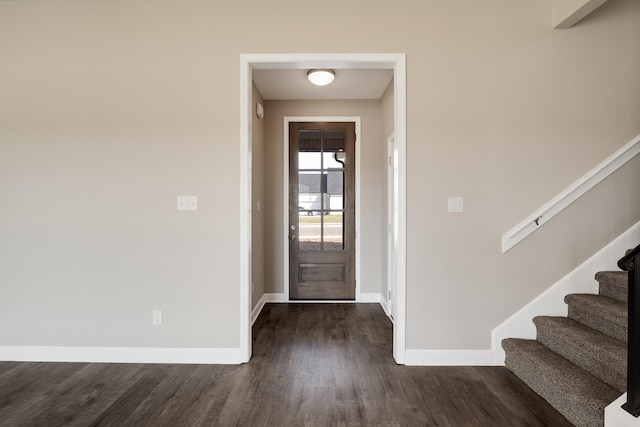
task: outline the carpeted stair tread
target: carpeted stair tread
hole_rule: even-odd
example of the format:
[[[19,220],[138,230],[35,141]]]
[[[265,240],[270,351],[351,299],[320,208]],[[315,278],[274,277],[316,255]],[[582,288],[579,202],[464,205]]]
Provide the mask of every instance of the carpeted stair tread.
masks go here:
[[[604,408],[621,394],[589,373],[568,361],[537,341],[509,338],[502,341],[502,346],[506,353],[506,366],[576,426],[587,427],[602,427],[604,420]]]
[[[591,294],[572,294],[565,296],[564,300],[568,305],[568,317],[576,321],[616,339],[627,342],[627,304],[607,297]]]
[[[626,358],[627,348],[625,342],[612,338],[573,320],[563,317],[537,316],[533,320],[537,328],[537,340],[546,347],[583,369],[589,372],[597,378],[621,393],[626,392],[626,368],[627,362]]]
[[[599,282],[599,294],[622,302],[627,303],[628,299],[628,273],[623,271],[603,271],[596,273],[595,280]]]

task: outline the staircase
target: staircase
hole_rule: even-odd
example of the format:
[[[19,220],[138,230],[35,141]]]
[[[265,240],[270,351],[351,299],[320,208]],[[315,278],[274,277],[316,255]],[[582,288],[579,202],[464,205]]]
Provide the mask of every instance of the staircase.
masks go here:
[[[626,271],[597,272],[595,277],[599,284],[599,294],[572,294],[565,297],[568,308],[568,317],[558,317],[540,316],[533,319],[537,329],[537,340],[509,338],[501,342],[506,354],[506,366],[575,425],[581,427],[604,426],[604,408],[626,391],[627,341],[627,292],[628,275]]]

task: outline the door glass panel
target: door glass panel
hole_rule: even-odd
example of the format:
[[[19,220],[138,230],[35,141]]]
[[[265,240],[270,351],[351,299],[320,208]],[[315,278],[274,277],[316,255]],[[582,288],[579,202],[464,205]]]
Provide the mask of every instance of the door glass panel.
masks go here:
[[[299,217],[298,242],[299,250],[306,251],[321,250],[322,245],[321,218],[323,186],[322,177],[322,130],[299,130],[298,175],[298,211]]]
[[[322,176],[319,171],[315,172],[305,171],[307,172],[299,172],[299,193],[298,197],[299,233],[299,250],[321,250],[321,220],[320,213],[322,209]]]
[[[325,130],[323,135],[324,149],[325,152],[344,151],[345,149],[345,134],[344,130]]]
[[[323,222],[323,230],[324,234],[323,238],[324,246],[324,250],[344,250],[344,228],[343,213],[334,211],[325,211],[322,216]]]
[[[317,169],[322,169],[322,141],[321,137],[322,135],[320,130],[299,130],[299,137],[298,170]]]
[[[324,209],[335,210],[344,210],[344,171],[329,171],[325,173],[326,180],[325,181],[325,202]]]
[[[321,230],[322,226],[321,221],[321,215],[319,215],[319,211],[306,211],[300,210],[299,213],[298,243],[300,251],[308,251],[321,250],[322,235]]]
[[[324,169],[343,169],[345,165],[345,132],[342,130],[326,130],[323,135],[323,164]]]
[[[320,170],[322,166],[322,155],[319,151],[317,152],[299,152],[298,160],[299,170]]]
[[[327,251],[344,250],[344,228],[343,213],[345,205],[344,198],[345,136],[344,130],[300,130],[298,134],[299,138],[298,165],[298,218],[299,222],[298,237],[298,248],[302,251]]]
[[[319,197],[322,192],[323,188],[322,178],[319,171],[299,171],[299,193],[301,197],[311,194],[316,196],[318,205],[317,210],[320,210],[319,202]],[[301,205],[303,199],[300,199]]]
[[[325,169],[344,169],[345,155],[344,151],[335,151],[333,152],[323,152],[323,163]]]
[[[307,129],[303,129],[299,131],[299,151],[303,152],[310,151],[320,151],[321,145],[322,130]]]

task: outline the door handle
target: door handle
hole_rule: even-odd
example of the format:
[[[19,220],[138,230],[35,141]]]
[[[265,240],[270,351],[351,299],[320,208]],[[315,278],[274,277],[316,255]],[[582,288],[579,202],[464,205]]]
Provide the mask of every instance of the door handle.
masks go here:
[[[295,241],[296,237],[296,235],[294,234],[291,235],[291,240],[294,241]]]

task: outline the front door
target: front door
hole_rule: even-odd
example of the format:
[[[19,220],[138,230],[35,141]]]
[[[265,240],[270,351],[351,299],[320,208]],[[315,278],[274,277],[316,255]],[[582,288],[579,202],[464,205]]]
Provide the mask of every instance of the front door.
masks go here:
[[[351,122],[290,123],[289,138],[289,293],[291,300],[355,300],[355,123]]]

